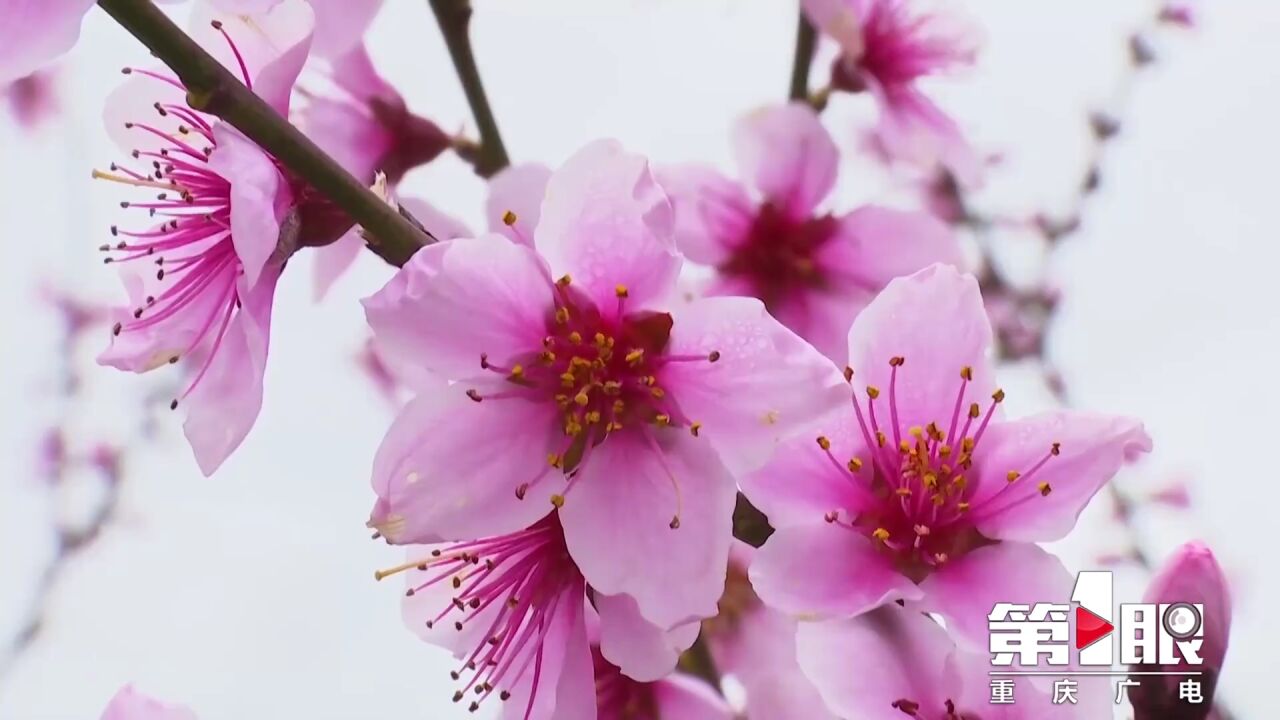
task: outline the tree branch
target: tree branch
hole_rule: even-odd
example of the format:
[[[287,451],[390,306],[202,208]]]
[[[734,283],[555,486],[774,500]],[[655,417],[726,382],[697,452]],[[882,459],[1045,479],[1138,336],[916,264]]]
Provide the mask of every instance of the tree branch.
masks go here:
[[[435,240],[370,191],[224,68],[148,0],[99,0],[98,5],[147,47],[179,77],[188,90],[187,102],[194,109],[217,116],[239,130],[342,209],[368,232],[370,250],[391,264],[401,266],[421,247]]]
[[[809,102],[809,92],[808,88],[809,76],[816,49],[816,35],[814,27],[807,18],[803,10],[798,13],[798,20],[793,64],[788,97],[792,100]]]
[[[486,95],[472,49],[469,33],[469,26],[472,10],[470,0],[428,0],[435,16],[479,132],[480,142],[473,157],[469,157],[478,175],[487,179],[509,164],[509,159]]]

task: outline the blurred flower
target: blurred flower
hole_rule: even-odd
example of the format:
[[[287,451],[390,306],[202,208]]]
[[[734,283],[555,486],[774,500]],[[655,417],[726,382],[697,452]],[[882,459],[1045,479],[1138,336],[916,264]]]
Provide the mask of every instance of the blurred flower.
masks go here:
[[[1159,667],[1160,671],[1171,672],[1183,669],[1204,673],[1196,678],[1200,683],[1204,703],[1190,703],[1179,697],[1179,684],[1190,676],[1175,675],[1134,677],[1141,686],[1129,688],[1128,696],[1135,710],[1135,720],[1201,720],[1210,716],[1213,706],[1213,697],[1226,655],[1231,627],[1232,605],[1226,579],[1211,550],[1203,542],[1190,542],[1178,548],[1153,579],[1144,595],[1144,602],[1161,604],[1188,603],[1203,605],[1203,643],[1198,652],[1204,664],[1192,667],[1185,663]]]
[[[422,391],[396,418],[375,459],[373,483],[378,497],[370,522],[395,544],[501,535],[528,526],[558,506],[569,552],[592,588],[603,594],[631,594],[646,620],[663,628],[712,615],[723,584],[735,498],[734,475],[759,467],[781,439],[833,408],[842,394],[837,371],[817,351],[773,320],[755,298],[713,298],[663,312],[682,263],[673,243],[671,207],[643,157],[625,153],[617,142],[599,141],[578,152],[548,180],[536,229],[513,212],[504,214],[515,242],[498,234],[434,244],[420,250],[385,288],[365,302],[367,317],[386,361],[421,367],[457,383]],[[535,199],[515,196],[507,207],[529,207]],[[534,183],[515,183],[522,192],[537,189]]]
[[[730,720],[734,717],[731,709],[722,697],[704,681],[677,672],[654,682],[639,682],[627,676],[605,658],[597,645],[592,650],[598,720]]]
[[[56,74],[49,70],[41,70],[12,81],[6,87],[0,88],[0,94],[6,102],[12,115],[19,126],[32,131],[59,111],[59,103],[56,92]]]
[[[95,5],[94,0],[0,0],[0,16],[6,20],[0,27],[0,84],[31,74],[68,51],[77,41],[83,16]],[[315,21],[307,24],[314,30],[315,52],[321,56],[336,57],[350,51],[370,25],[382,4],[382,0],[309,0],[315,12]],[[272,13],[281,4],[292,0],[204,0],[205,9],[218,13],[245,17]],[[174,0],[160,0],[168,4]]]
[[[101,720],[196,720],[195,712],[185,707],[165,704],[138,691],[131,685],[125,685],[111,700],[101,716]]]
[[[470,697],[469,709],[474,711],[495,694],[504,702],[504,717],[537,720],[566,717],[594,705],[600,681],[592,669],[605,658],[650,681],[663,676],[674,667],[679,652],[690,645],[698,634],[696,622],[668,634],[640,617],[635,601],[625,596],[596,596],[603,645],[601,661],[594,661],[588,635],[585,579],[568,553],[558,514],[553,512],[525,530],[486,539],[410,549],[406,564],[377,574],[378,579],[407,570],[407,589],[402,611],[406,624],[424,640],[452,650],[462,665],[450,675],[464,685],[452,697],[456,703]]]
[[[837,147],[810,107],[798,103],[755,112],[739,122],[733,136],[741,176],[757,195],[706,165],[675,166],[662,171],[659,176],[676,212],[677,244],[690,259],[715,267],[717,276],[706,292],[710,295],[743,295],[761,298],[771,314],[840,365],[847,359],[847,330],[854,317],[893,277],[908,274],[936,262],[960,263],[960,248],[949,228],[931,215],[868,205],[841,215],[816,209],[834,188],[838,163]]]
[[[61,0],[54,2],[46,0],[0,0],[0,16],[5,19],[0,25],[0,85],[29,76],[70,49],[78,39],[82,17],[95,4],[94,0]]]
[[[990,357],[992,333],[975,280],[948,266],[936,265],[908,277],[896,279],[857,317],[849,333],[851,365],[845,376],[866,383],[866,400],[853,399],[853,412],[830,418],[833,434],[787,443],[764,469],[743,479],[743,490],[776,528],[750,569],[752,584],[765,602],[788,613],[830,617],[857,615],[894,599],[927,600],[927,609],[943,614],[951,631],[961,642],[986,643],[987,614],[996,602],[1069,596],[1071,580],[1059,561],[1032,543],[1056,540],[1068,533],[1086,504],[1124,462],[1150,450],[1150,441],[1140,422],[1129,418],[1056,410],[1014,421],[1003,420],[998,411],[1005,394],[994,386]]]
[[[96,178],[159,191],[153,200],[121,206],[142,210],[160,223],[145,231],[111,230],[120,241],[102,247],[109,255],[106,262],[123,262],[122,277],[134,308],[114,310],[111,346],[98,358],[100,363],[140,374],[191,355],[204,356],[180,399],[190,404],[185,430],[202,471],[210,475],[245,438],[260,411],[274,289],[287,258],[310,236],[336,233],[314,208],[314,192],[283,173],[275,160],[232,127],[187,108],[181,82],[154,71],[130,69],[130,79],[109,98],[106,114],[109,134],[142,165],[137,170],[113,164],[109,172],[94,172]],[[266,15],[253,18],[229,17],[212,26],[223,38],[246,83],[282,114],[287,112],[291,88],[308,54],[312,20],[311,10],[302,0],[286,0]],[[233,43],[228,29],[244,39]]]
[[[820,691],[823,700],[841,717],[863,720],[966,720],[972,718],[999,718],[1003,720],[1095,720],[1111,716],[1111,697],[1105,692],[1077,692],[1077,703],[1054,704],[1025,678],[1017,678],[1013,704],[993,705],[986,656],[965,654],[938,623],[914,607],[891,604],[852,619],[800,623],[797,644],[800,665]]]
[[[979,34],[942,9],[921,11],[921,0],[803,0],[802,6],[813,23],[839,44],[840,54],[832,68],[832,88],[839,90],[872,93],[881,111],[876,131],[883,148],[895,159],[921,165],[946,167],[964,186],[980,183],[983,161],[965,139],[958,125],[917,87],[917,80],[972,64],[976,56]]]
[[[753,720],[791,720],[798,717],[807,720],[836,720],[798,664],[796,649],[797,621],[763,604],[752,589],[747,573],[754,549],[743,543],[734,543],[724,592],[715,617],[704,621],[703,630],[717,669],[739,681],[746,692],[747,716]]]

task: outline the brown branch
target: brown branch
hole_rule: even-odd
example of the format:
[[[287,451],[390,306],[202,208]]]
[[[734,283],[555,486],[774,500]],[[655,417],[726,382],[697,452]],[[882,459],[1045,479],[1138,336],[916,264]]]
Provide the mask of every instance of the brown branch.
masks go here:
[[[470,0],[429,0],[476,124],[480,137],[478,147],[459,153],[472,163],[476,173],[486,179],[509,165],[509,159],[483,85],[472,49],[469,33],[469,28],[472,11]]]
[[[789,89],[789,99],[794,100],[809,102],[810,98],[808,89],[809,77],[816,49],[816,35],[814,26],[808,20],[803,10],[798,13],[798,19],[793,63]]]
[[[98,5],[147,47],[179,77],[188,90],[187,102],[194,109],[217,116],[239,130],[273,156],[290,171],[305,180],[344,211],[371,235],[370,249],[392,265],[401,266],[421,247],[435,240],[371,192],[260,98],[247,88],[148,0],[99,0]]]

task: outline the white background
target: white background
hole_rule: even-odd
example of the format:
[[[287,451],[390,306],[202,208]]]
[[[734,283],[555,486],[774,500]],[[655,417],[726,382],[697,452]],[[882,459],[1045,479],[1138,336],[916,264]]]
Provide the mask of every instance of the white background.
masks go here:
[[[399,585],[374,583],[372,569],[397,562],[398,552],[367,540],[368,466],[389,414],[351,359],[363,336],[357,299],[378,288],[390,271],[368,256],[320,307],[311,305],[307,261],[296,262],[281,283],[264,411],[248,441],[213,480],[200,477],[163,398],[154,400],[160,439],[131,454],[121,519],[67,575],[53,597],[45,633],[0,683],[0,719],[95,718],[110,695],[129,680],[155,695],[191,704],[205,720],[263,718],[465,717],[449,703],[448,660],[402,630],[397,611]],[[1159,557],[1184,538],[1205,537],[1218,552],[1236,584],[1237,614],[1223,691],[1244,718],[1272,711],[1274,689],[1266,685],[1280,633],[1265,604],[1280,591],[1274,553],[1279,346],[1274,315],[1280,110],[1280,4],[1253,1],[1205,4],[1201,29],[1159,41],[1160,65],[1144,75],[1124,109],[1125,127],[1104,167],[1104,190],[1050,270],[1067,295],[1051,346],[1082,406],[1143,416],[1157,443],[1152,460],[1124,477],[1132,485],[1188,477],[1197,503],[1191,515],[1161,512],[1143,522],[1150,549]],[[480,1],[473,27],[477,54],[512,157],[558,162],[588,139],[611,135],[657,159],[729,162],[726,128],[736,114],[781,97],[787,84],[794,26],[793,3],[761,0],[521,2]],[[115,157],[98,120],[103,97],[119,80],[119,66],[146,63],[145,52],[96,10],[62,73],[67,115],[34,137],[0,124],[0,469],[0,637],[5,637],[28,600],[35,573],[51,552],[46,517],[53,509],[31,470],[36,439],[65,408],[56,398],[56,317],[35,302],[35,287],[46,277],[101,298],[118,298],[115,279],[94,250],[120,215],[117,190],[88,177]],[[979,140],[1008,157],[983,200],[1011,211],[1064,206],[1082,172],[1086,108],[1108,105],[1126,51],[1125,36],[1149,8],[1144,0],[968,0],[987,32],[982,66],[938,92]],[[370,37],[374,59],[417,109],[452,130],[471,123],[425,1],[389,0]],[[130,438],[148,381],[91,366],[89,349],[79,357],[92,392],[72,409],[70,423],[86,437]],[[412,175],[408,187],[476,226],[484,185],[452,158]],[[1100,506],[1062,550],[1077,568],[1122,545]],[[882,193],[850,153],[837,207]],[[1012,412],[1035,410],[1044,397],[1026,372],[1009,379]],[[835,106],[828,124],[842,141],[851,140],[860,100]],[[1030,269],[1036,248],[1024,239],[1013,248]]]

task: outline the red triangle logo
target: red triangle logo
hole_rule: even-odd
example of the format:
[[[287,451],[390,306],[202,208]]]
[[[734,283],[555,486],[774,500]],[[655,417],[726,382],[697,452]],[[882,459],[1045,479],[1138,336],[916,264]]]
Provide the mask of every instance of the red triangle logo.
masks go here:
[[[1076,610],[1076,621],[1075,644],[1077,650],[1084,649],[1113,632],[1114,627],[1111,623],[1084,607],[1077,605]]]

